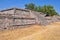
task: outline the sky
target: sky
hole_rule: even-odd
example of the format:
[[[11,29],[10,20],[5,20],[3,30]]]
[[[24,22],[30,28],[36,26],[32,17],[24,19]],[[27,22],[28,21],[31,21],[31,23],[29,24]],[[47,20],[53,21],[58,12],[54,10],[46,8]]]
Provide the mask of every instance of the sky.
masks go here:
[[[47,5],[52,5],[56,11],[57,12],[60,14],[60,0],[0,0],[0,10],[1,10],[14,7],[21,8],[25,8],[25,4],[32,3],[36,4],[36,6],[37,6],[41,5],[39,6]]]

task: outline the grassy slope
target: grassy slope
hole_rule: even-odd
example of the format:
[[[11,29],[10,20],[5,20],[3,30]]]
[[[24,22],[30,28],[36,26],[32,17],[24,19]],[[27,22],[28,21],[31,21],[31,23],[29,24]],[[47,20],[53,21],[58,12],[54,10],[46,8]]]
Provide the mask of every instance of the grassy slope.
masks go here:
[[[52,24],[45,27],[38,25],[33,25],[30,27],[20,29],[16,29],[12,31],[12,30],[1,31],[0,34],[0,40],[60,40],[60,23],[52,23]]]
[[[60,23],[56,23],[49,25],[46,27],[48,28],[42,31],[40,31],[32,35],[22,38],[21,40],[60,40]],[[20,40],[19,38],[18,40]]]
[[[0,31],[0,40],[14,40],[20,37],[21,38],[35,33],[38,31],[43,31],[41,30],[45,29],[45,27],[41,27],[40,25],[32,25],[32,26],[20,29],[16,29],[12,31],[12,30]]]

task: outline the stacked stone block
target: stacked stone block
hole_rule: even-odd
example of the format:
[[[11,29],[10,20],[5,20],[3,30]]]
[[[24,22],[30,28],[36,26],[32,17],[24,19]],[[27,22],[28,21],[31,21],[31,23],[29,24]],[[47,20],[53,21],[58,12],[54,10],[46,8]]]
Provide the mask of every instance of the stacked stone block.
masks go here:
[[[58,16],[46,17],[44,16],[46,15],[40,12],[37,12],[25,9],[13,8],[9,8],[11,9],[1,10],[0,13],[0,28],[1,30],[8,29],[14,29],[18,27],[26,27],[28,25],[32,25],[37,24],[45,26],[46,25],[50,24],[52,22],[59,22],[60,21],[60,17]]]

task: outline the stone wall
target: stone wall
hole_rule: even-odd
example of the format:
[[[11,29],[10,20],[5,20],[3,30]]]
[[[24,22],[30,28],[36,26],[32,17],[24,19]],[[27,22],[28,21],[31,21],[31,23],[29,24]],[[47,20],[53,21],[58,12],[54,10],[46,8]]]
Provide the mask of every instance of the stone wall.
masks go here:
[[[26,25],[35,24],[35,19],[34,18],[32,19],[15,19],[14,24],[15,25]]]
[[[7,10],[5,11],[1,11],[2,14],[14,14],[14,10]]]
[[[42,13],[40,12],[37,12],[29,10],[30,11],[19,9],[13,8],[11,9],[0,11],[0,29],[11,29],[9,28],[13,29],[19,26],[19,27],[27,25],[31,25],[35,24],[44,25],[44,26],[50,24],[52,22],[59,22],[60,21],[60,17],[55,16],[51,17],[44,17],[46,16]]]
[[[31,17],[30,12],[26,11],[16,10],[12,9],[14,10],[10,10],[6,11],[8,10],[2,11],[0,13],[0,29],[8,29],[12,28],[10,29],[15,28],[15,26],[18,26],[29,25],[35,24],[35,18]]]
[[[21,18],[34,18],[32,17],[31,17],[30,12],[18,10],[17,9],[15,15],[19,16]]]
[[[34,14],[36,20],[36,24],[43,25],[48,25],[49,23],[49,21],[48,23],[44,15],[40,14],[42,13],[32,11],[31,13]]]

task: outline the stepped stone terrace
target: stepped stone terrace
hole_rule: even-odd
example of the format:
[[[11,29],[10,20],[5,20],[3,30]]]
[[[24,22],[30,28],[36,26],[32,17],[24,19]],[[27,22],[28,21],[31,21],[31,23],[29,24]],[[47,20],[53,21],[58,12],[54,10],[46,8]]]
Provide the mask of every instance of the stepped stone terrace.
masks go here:
[[[46,17],[45,16],[43,13],[39,12],[35,12],[30,10],[17,8],[11,8],[9,9],[1,10],[0,13],[0,29],[8,29],[17,27],[21,26],[32,25],[37,24],[42,25],[46,25],[50,23],[50,22],[47,21],[52,21],[47,19],[50,19]],[[56,18],[52,20],[56,20],[58,20]],[[58,19],[60,20],[60,16]]]

